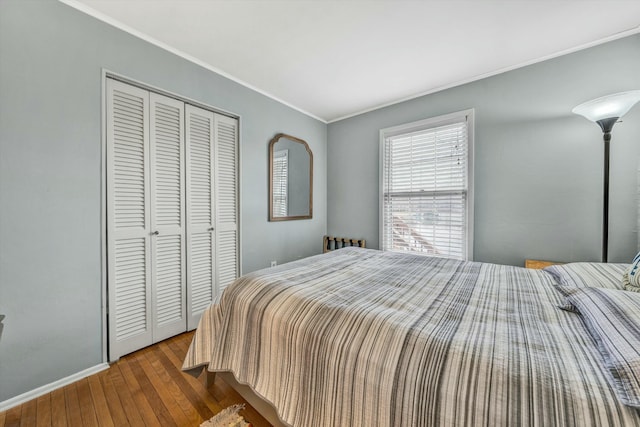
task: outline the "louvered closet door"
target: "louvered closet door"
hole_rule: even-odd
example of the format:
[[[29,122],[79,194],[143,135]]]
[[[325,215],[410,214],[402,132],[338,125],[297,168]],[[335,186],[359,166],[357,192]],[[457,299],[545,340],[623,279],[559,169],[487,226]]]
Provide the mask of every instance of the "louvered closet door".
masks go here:
[[[238,277],[239,267],[237,221],[238,223],[238,181],[237,176],[238,154],[238,120],[224,116],[216,114],[215,118],[216,164],[215,171],[217,194],[215,207],[217,212],[216,219],[217,277],[218,293],[222,292],[229,284]]]
[[[187,326],[189,330],[196,328],[203,310],[215,299],[215,273],[214,253],[215,240],[214,227],[215,222],[214,213],[214,177],[213,173],[214,159],[214,113],[186,104],[186,143],[187,217]]]
[[[185,208],[184,185],[184,103],[174,99],[151,93],[150,102],[151,216],[152,231],[151,244],[153,335],[153,341],[157,342],[186,331],[186,283],[185,260]]]
[[[151,233],[149,187],[150,170],[148,120],[148,110],[149,96],[148,92],[111,80],[107,80],[107,225],[109,319],[109,352],[111,360],[152,343],[150,240]]]

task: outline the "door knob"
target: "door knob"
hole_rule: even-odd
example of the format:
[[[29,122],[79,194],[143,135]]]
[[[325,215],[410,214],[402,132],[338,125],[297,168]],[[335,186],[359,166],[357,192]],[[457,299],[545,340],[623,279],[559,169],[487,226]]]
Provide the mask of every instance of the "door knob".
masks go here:
[[[157,230],[152,233],[154,235],[159,235],[159,230],[158,232]]]

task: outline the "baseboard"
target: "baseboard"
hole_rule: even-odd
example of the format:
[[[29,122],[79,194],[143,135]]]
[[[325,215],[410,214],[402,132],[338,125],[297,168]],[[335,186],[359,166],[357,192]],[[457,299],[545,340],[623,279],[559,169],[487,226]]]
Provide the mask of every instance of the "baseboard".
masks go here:
[[[53,382],[1,402],[0,403],[0,412],[5,411],[11,408],[19,405],[60,388],[94,374],[110,368],[108,363],[102,363]]]

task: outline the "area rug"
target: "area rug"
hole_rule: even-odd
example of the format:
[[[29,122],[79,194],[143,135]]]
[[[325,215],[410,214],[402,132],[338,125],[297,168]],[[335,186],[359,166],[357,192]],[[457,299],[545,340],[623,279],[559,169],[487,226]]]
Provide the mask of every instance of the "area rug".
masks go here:
[[[251,427],[238,412],[244,409],[245,405],[243,404],[236,404],[228,407],[212,417],[211,419],[204,422],[199,427]]]

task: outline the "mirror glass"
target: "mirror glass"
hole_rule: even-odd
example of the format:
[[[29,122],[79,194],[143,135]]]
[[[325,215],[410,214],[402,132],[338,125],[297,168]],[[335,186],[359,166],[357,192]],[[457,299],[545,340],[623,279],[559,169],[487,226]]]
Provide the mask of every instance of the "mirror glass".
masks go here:
[[[305,219],[312,219],[312,193],[313,155],[308,145],[304,140],[285,134],[278,134],[269,142],[269,193],[270,197],[269,204],[269,221]]]

